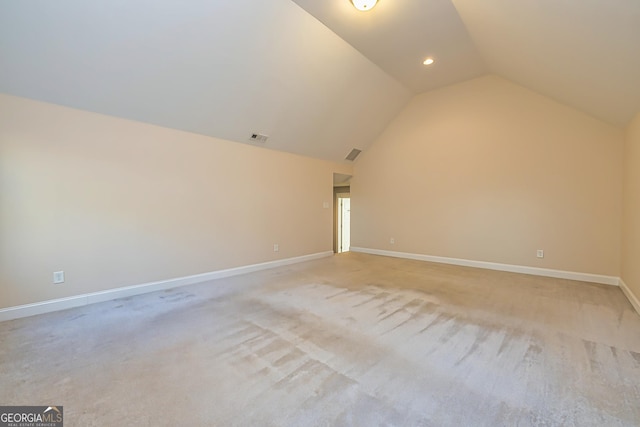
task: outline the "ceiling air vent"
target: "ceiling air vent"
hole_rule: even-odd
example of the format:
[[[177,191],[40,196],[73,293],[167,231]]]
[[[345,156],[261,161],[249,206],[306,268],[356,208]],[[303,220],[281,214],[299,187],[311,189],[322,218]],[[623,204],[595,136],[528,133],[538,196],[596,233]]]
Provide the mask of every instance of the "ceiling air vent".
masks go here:
[[[345,159],[350,161],[354,161],[362,151],[354,148],[346,157]]]
[[[252,133],[249,139],[252,142],[256,142],[265,143],[269,137],[266,135],[258,133]]]

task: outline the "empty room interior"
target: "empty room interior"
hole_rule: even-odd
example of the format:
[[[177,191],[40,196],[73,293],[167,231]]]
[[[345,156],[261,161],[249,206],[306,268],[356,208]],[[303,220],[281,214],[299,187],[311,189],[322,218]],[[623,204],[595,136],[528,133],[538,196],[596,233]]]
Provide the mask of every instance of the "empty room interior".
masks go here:
[[[0,1],[0,407],[33,406],[57,407],[68,426],[162,425],[275,426],[640,426],[640,3],[636,0],[243,0]]]

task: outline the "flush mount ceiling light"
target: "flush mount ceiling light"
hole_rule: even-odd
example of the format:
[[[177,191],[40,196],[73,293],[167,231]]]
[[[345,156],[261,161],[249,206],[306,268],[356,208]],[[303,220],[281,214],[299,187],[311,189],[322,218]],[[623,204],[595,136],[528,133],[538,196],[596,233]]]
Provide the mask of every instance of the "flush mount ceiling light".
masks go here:
[[[432,58],[428,58],[422,63],[425,65],[430,65],[434,63],[434,59]]]
[[[352,4],[353,4],[355,8],[361,11],[367,11],[372,9],[376,4],[378,0],[350,0]]]

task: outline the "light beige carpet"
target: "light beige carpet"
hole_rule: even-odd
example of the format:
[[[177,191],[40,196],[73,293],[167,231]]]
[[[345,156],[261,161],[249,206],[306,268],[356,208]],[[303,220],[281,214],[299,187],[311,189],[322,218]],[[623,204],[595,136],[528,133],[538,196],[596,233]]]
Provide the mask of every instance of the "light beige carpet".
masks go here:
[[[64,405],[66,426],[172,425],[271,426],[640,426],[640,318],[618,288],[606,286],[350,253],[292,266],[25,319],[0,323],[0,405]]]

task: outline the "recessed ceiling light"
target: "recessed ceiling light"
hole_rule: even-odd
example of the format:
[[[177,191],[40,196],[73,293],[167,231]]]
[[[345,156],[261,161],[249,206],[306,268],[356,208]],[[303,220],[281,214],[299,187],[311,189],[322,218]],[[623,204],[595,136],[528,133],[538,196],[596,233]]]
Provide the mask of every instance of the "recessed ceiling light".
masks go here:
[[[432,58],[428,58],[422,63],[425,65],[430,65],[434,63],[434,59]]]
[[[355,8],[361,11],[367,11],[371,9],[376,5],[378,0],[350,0],[352,4],[353,4]]]

